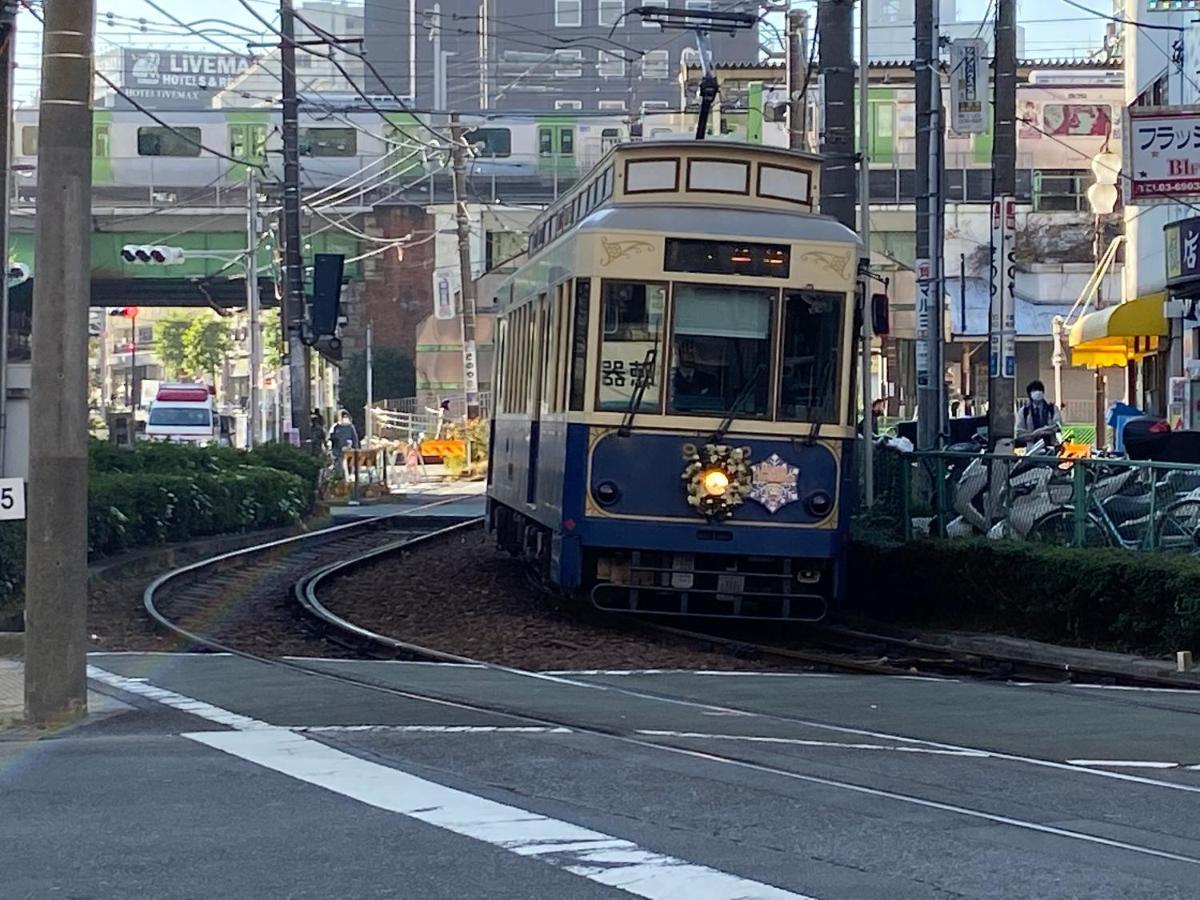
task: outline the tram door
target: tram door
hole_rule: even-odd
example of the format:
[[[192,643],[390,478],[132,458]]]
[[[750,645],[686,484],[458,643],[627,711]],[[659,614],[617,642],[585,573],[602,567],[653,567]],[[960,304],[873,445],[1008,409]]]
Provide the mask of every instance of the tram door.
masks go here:
[[[538,298],[533,313],[529,318],[530,331],[528,337],[532,363],[529,372],[529,453],[527,475],[527,504],[536,504],[538,473],[540,434],[540,420],[542,405],[542,387],[546,363],[547,349],[549,345],[546,335],[548,317],[547,294],[542,292]]]

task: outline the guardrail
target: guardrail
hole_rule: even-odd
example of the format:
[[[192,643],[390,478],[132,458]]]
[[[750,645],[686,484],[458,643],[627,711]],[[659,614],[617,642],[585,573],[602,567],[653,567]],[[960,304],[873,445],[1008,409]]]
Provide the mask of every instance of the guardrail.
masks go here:
[[[976,454],[937,451],[905,453],[881,446],[876,454],[876,512],[894,523],[897,536],[909,541],[918,535],[940,538],[983,536],[1073,547],[1101,547],[1200,554],[1200,465],[1093,458],[1076,459],[1034,455]]]

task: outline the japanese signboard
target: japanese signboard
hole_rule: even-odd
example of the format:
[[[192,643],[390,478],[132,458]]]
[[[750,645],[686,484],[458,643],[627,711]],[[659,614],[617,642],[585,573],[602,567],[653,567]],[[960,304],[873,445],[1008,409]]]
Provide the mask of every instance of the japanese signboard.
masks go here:
[[[250,67],[252,61],[247,57],[229,54],[129,48],[124,51],[121,79],[123,93],[142,106],[158,109],[194,109],[211,107],[214,96]]]
[[[463,354],[464,368],[464,388],[467,404],[472,405],[478,402],[479,387],[478,382],[477,351],[476,341],[465,341]]]
[[[1168,285],[1173,286],[1200,281],[1200,215],[1167,224],[1164,228],[1166,275]]]
[[[980,39],[952,40],[950,47],[950,100],[951,130],[958,134],[984,133],[987,129],[988,121],[987,64],[985,60],[987,42]]]
[[[639,384],[645,383],[642,398],[642,407],[657,407],[660,387],[655,366],[646,370],[647,353],[656,350],[656,341],[606,341],[602,348],[599,376],[599,405],[602,410],[621,410],[628,406]]]
[[[919,389],[930,386],[930,318],[931,296],[934,290],[932,282],[932,264],[928,258],[916,259],[916,277],[918,285],[917,303],[916,354],[917,380]]]
[[[451,294],[449,279],[443,275],[437,278],[435,305],[435,318],[439,320],[448,320],[455,318],[455,309]]]
[[[1126,203],[1132,205],[1149,205],[1169,203],[1200,198],[1200,107],[1194,106],[1174,107],[1131,107],[1126,110],[1125,155],[1123,170],[1126,177],[1123,193]]]
[[[1001,196],[993,200],[991,215],[992,240],[990,324],[989,377],[1014,378],[1015,374],[1015,197]]]

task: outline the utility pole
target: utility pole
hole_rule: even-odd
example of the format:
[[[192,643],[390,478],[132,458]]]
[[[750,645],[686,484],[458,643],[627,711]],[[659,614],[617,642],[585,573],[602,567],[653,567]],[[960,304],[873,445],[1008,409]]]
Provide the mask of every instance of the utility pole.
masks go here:
[[[90,275],[93,55],[95,0],[51,0],[44,5],[36,239],[37,274],[34,286],[31,407],[40,413],[31,418],[26,567],[25,648],[25,716],[30,723],[45,724],[72,720],[86,714],[87,590],[87,400]]]
[[[3,197],[0,201],[0,250],[3,254],[5,276],[0,284],[0,478],[6,474],[8,429],[7,424],[9,299],[8,218],[13,185],[11,167],[11,137],[13,64],[16,35],[16,6],[8,2],[0,2],[0,172],[3,178]]]
[[[298,141],[298,99],[296,91],[295,26],[292,0],[280,0],[280,13],[282,97],[282,126],[284,170],[283,230],[285,290],[281,309],[287,341],[292,427],[300,432],[302,445],[307,438],[310,405],[309,352],[302,338],[302,328],[306,318],[303,278],[299,150]]]
[[[787,80],[789,104],[788,118],[789,148],[797,150],[807,150],[807,85],[809,77],[807,49],[807,11],[791,8],[787,13]]]
[[[456,209],[456,219],[461,287],[464,384],[467,418],[472,419],[478,418],[480,412],[476,344],[476,291],[471,269],[469,221],[466,204],[465,159],[466,145],[465,132],[457,113],[450,113],[454,200]]]
[[[824,142],[821,147],[822,165],[820,212],[833,217],[851,230],[856,229],[856,171],[854,145],[854,112],[855,70],[852,52],[853,0],[820,0],[818,14],[820,22],[820,66],[824,79]]]
[[[988,424],[991,443],[1015,436],[1015,333],[1013,285],[1013,247],[1005,245],[1012,234],[1015,202],[1016,130],[1016,44],[1015,40],[1016,0],[998,0],[995,39],[993,178],[993,197],[990,284],[991,297],[989,371],[989,401]],[[1055,402],[1062,404],[1062,397],[1056,397]]]
[[[943,323],[942,262],[944,236],[940,226],[941,219],[942,151],[944,132],[941,113],[941,82],[939,60],[938,0],[917,0],[915,11],[916,54],[914,60],[917,128],[916,155],[916,272],[918,284],[916,361],[917,365],[918,449],[932,449],[937,446],[942,427],[944,370],[941,361]]]
[[[247,254],[245,260],[246,294],[250,351],[249,359],[248,444],[252,449],[261,439],[262,355],[261,311],[257,268],[259,234],[257,177],[251,170],[247,178]]]
[[[862,256],[859,267],[862,316],[861,374],[863,398],[863,424],[862,433],[864,441],[863,468],[864,505],[871,508],[874,498],[873,458],[874,445],[871,380],[872,338],[873,324],[872,319],[870,269],[871,258],[870,241],[870,212],[869,145],[870,141],[869,92],[869,0],[860,0],[858,107],[859,129],[858,139],[859,157],[859,235],[862,242]]]

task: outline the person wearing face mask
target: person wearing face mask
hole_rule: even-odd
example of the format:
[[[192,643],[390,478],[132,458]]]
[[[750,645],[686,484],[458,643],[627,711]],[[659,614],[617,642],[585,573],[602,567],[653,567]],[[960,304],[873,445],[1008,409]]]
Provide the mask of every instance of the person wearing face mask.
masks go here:
[[[1046,400],[1044,384],[1039,380],[1034,380],[1027,387],[1029,402],[1021,409],[1017,423],[1017,436],[1023,436],[1042,431],[1055,431],[1062,425],[1061,414],[1055,405]]]

